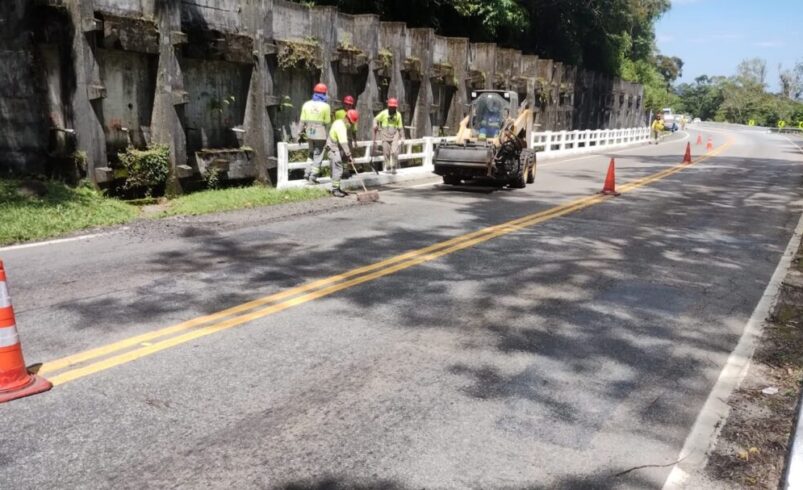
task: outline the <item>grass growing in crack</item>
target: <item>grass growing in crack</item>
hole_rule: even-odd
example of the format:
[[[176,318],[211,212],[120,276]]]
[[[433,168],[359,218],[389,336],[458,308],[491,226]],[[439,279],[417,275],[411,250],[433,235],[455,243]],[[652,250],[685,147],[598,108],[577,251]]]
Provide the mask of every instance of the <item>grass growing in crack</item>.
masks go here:
[[[317,199],[327,196],[328,192],[321,188],[306,188],[279,190],[257,185],[253,186],[203,191],[179,197],[169,203],[168,208],[156,217],[183,215],[199,215],[217,212],[311,200]]]
[[[1,179],[0,184],[0,245],[48,238],[92,227],[125,223],[135,218],[139,212],[137,208],[118,200],[107,197],[93,188],[84,186],[76,188],[72,188],[57,182],[29,183],[13,179]]]

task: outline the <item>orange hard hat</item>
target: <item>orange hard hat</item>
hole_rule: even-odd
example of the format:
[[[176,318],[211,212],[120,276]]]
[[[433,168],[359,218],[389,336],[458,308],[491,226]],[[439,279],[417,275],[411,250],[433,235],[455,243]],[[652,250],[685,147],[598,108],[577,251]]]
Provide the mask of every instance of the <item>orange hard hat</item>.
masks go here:
[[[389,98],[387,102],[387,106],[390,108],[398,108],[398,100],[395,98]]]
[[[347,105],[355,105],[355,99],[351,95],[347,95],[343,100],[343,103]]]
[[[328,91],[328,89],[326,85],[322,83],[319,83],[315,85],[314,89],[314,93],[326,94]]]
[[[353,124],[359,121],[359,114],[357,110],[352,109],[347,111],[347,116],[348,120]]]

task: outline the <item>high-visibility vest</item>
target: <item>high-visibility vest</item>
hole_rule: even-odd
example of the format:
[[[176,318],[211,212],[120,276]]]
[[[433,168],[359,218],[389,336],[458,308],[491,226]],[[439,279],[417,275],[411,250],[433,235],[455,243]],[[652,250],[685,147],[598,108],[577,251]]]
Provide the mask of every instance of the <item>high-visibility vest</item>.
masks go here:
[[[348,130],[350,125],[347,125],[345,119],[338,119],[333,123],[331,128],[329,132],[329,139],[335,143],[340,144],[348,144]]]
[[[326,140],[326,126],[331,123],[331,110],[329,104],[319,101],[311,100],[302,105],[301,115],[300,119],[306,126],[308,138],[314,140]]]
[[[391,117],[387,109],[379,113],[374,119],[375,125],[380,128],[390,128],[403,129],[403,123],[401,113],[396,112],[395,116]]]

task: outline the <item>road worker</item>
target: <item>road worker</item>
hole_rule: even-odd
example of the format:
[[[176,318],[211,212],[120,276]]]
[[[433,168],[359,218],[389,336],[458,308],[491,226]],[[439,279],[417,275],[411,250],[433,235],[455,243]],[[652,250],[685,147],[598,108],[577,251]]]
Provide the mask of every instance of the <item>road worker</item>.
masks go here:
[[[347,111],[355,108],[355,99],[352,95],[348,95],[343,98],[342,104],[342,108],[337,110],[334,117],[335,120],[342,119],[346,118]]]
[[[326,144],[328,127],[331,123],[331,110],[328,103],[327,88],[323,83],[318,83],[314,88],[313,98],[302,106],[301,117],[302,133],[308,142],[310,155],[313,160],[313,166],[307,172],[305,176],[311,183],[316,183],[324,156],[324,151]]]
[[[334,116],[334,120],[340,120],[345,119],[348,111],[354,109],[355,109],[356,100],[353,96],[348,95],[343,98],[342,104],[342,108],[337,110]],[[352,154],[356,154],[357,142],[357,129],[356,125],[347,125],[349,132],[349,143]],[[345,168],[344,171],[343,178],[347,179],[351,177],[352,172],[350,168]]]
[[[377,134],[379,134],[382,144],[384,160],[384,171],[387,173],[395,174],[398,167],[398,158],[401,148],[404,143],[404,132],[402,115],[398,111],[398,100],[394,98],[389,98],[387,102],[387,109],[382,111],[374,118],[373,135],[373,140],[377,141]]]
[[[352,163],[352,154],[349,142],[349,137],[350,127],[355,126],[360,116],[356,110],[352,109],[347,111],[345,118],[336,120],[332,125],[327,142],[327,149],[331,165],[332,195],[336,197],[346,197],[348,194],[340,188],[344,167],[344,163]]]
[[[651,126],[652,137],[656,145],[659,141],[660,133],[664,130],[664,126],[661,114],[657,114]]]

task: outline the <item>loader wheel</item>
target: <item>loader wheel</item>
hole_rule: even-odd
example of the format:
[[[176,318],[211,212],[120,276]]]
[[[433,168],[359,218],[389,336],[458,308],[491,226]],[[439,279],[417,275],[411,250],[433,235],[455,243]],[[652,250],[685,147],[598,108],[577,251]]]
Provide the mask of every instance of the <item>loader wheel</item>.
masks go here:
[[[458,177],[453,175],[445,175],[444,174],[443,179],[444,184],[451,185],[460,185],[461,181],[462,180]]]
[[[525,171],[511,181],[509,185],[511,189],[522,189],[526,187],[526,183],[525,176],[526,171]]]
[[[527,173],[526,183],[529,184],[533,184],[535,180],[535,165],[532,165],[529,169]]]

